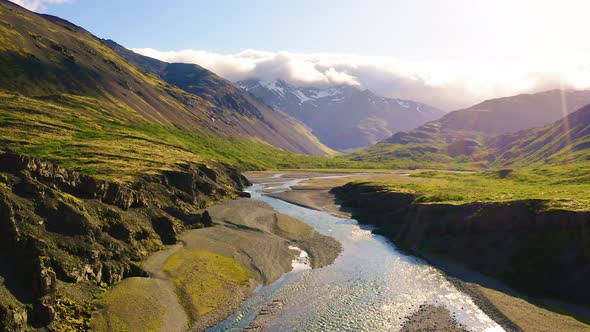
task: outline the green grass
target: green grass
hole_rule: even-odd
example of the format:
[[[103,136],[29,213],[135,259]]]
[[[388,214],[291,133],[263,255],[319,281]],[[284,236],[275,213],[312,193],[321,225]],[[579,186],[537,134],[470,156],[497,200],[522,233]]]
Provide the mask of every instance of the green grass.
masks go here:
[[[122,180],[133,179],[135,175],[173,168],[175,163],[198,162],[213,160],[238,165],[244,170],[277,169],[291,169],[342,172],[375,172],[383,170],[410,168],[415,165],[404,159],[391,163],[375,161],[354,161],[345,155],[331,158],[304,156],[284,151],[258,141],[236,138],[224,138],[201,132],[190,132],[184,129],[141,121],[117,118],[116,106],[107,101],[73,95],[62,95],[51,100],[31,98],[0,93],[0,140],[4,149],[11,148],[24,154],[55,161],[67,168],[102,178]],[[519,168],[504,178],[494,172],[474,174],[457,174],[445,172],[419,172],[408,178],[392,177],[393,182],[386,185],[393,189],[411,191],[421,194],[420,202],[448,202],[457,204],[474,201],[503,201],[532,198],[551,199],[556,207],[587,209],[587,193],[590,188],[590,168],[583,161],[559,166],[537,164],[536,168]],[[473,165],[442,162],[446,169],[478,169]],[[424,163],[421,168],[440,168],[439,164]]]
[[[491,171],[475,173],[461,173],[438,171],[423,171],[415,172],[408,177],[393,176],[385,178],[381,177],[369,183],[390,191],[415,193],[417,196],[416,203],[439,203],[461,204],[473,202],[500,202],[529,199],[539,199],[548,200],[549,204],[542,208],[548,208],[576,210],[590,210],[590,199],[587,194],[590,190],[590,167],[581,163],[567,166],[552,166],[532,168],[515,169],[506,176],[497,171]]]
[[[252,275],[248,269],[237,262],[234,258],[222,256],[208,251],[193,249],[181,251],[170,256],[162,268],[172,279],[180,296],[181,300],[187,307],[189,311],[198,317],[206,314],[224,305],[234,290],[233,286],[243,286],[247,284]]]
[[[152,280],[144,278],[129,278],[124,280],[102,296],[98,301],[97,305],[102,309],[94,314],[91,321],[91,326],[93,330],[100,331],[156,331],[163,325],[163,319],[167,309],[166,304],[160,300],[158,288],[161,286]]]
[[[136,120],[119,119],[113,105],[102,100],[72,95],[61,95],[56,102],[0,93],[0,138],[3,148],[11,148],[27,155],[53,160],[70,169],[101,178],[125,180],[140,174],[169,169],[178,163],[212,160],[238,165],[245,170],[274,169],[292,169],[343,172],[375,172],[383,170],[401,169],[412,164],[401,159],[394,164],[375,161],[353,161],[344,156],[327,158],[297,155],[256,141],[237,138],[224,138],[200,132],[190,132],[184,129]],[[474,201],[503,201],[532,198],[551,199],[557,206],[576,209],[585,209],[588,204],[587,196],[590,180],[590,168],[582,162],[561,166],[539,166],[535,168],[518,168],[503,179],[498,173],[491,172],[476,174],[457,174],[445,172],[419,172],[408,178],[392,177],[392,183],[387,184],[389,188],[416,192],[422,195],[420,202],[448,202],[457,204]],[[477,169],[467,164],[446,163],[446,169]],[[425,163],[423,168],[440,166]]]
[[[101,99],[64,94],[50,99],[29,98],[12,94],[0,93],[0,149],[13,149],[23,154],[55,161],[69,169],[103,178],[129,179],[136,175],[170,168],[177,163],[211,160],[237,165],[244,169],[323,168],[374,168],[382,165],[374,163],[352,162],[343,158],[329,158],[298,155],[252,139],[232,137],[221,137],[202,131],[192,131],[162,124],[147,123],[139,117],[134,119],[118,118],[117,105]]]

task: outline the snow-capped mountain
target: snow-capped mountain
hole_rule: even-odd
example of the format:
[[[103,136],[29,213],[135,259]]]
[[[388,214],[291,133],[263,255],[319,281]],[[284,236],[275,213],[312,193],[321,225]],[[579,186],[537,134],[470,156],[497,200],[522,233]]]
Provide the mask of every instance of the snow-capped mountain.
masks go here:
[[[399,131],[410,130],[430,121],[438,119],[444,114],[441,110],[424,104],[408,100],[381,97],[368,90],[362,90],[354,86],[343,85],[324,88],[310,87],[296,87],[282,80],[269,81],[257,80],[247,80],[236,83],[241,87],[261,99],[274,108],[285,112],[305,123],[323,143],[334,149],[341,150],[369,146]]]

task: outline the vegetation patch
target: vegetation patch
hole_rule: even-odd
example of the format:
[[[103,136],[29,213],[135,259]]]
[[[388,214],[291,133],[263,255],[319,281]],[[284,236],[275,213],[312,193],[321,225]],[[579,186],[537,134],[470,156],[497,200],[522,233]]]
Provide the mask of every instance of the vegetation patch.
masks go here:
[[[97,302],[97,306],[101,309],[94,313],[91,322],[92,330],[101,331],[155,331],[162,327],[164,316],[166,312],[167,304],[162,298],[159,288],[162,287],[155,280],[142,278],[129,278],[124,280],[103,295]]]
[[[586,195],[590,190],[590,182],[587,177],[590,171],[586,165],[570,165],[568,166],[555,166],[540,168],[528,168],[482,172],[416,171],[407,177],[397,176],[375,176],[373,180],[369,179],[367,185],[380,187],[383,191],[414,193],[419,196],[414,203],[440,203],[461,204],[475,202],[505,202],[519,200],[529,200],[530,209],[536,211],[551,209],[563,209],[581,211],[590,210],[590,201]]]
[[[178,252],[170,256],[164,265],[162,270],[168,274],[174,283],[181,301],[194,320],[224,305],[229,298],[233,297],[237,287],[245,286],[252,277],[252,273],[233,258],[212,253],[207,251],[194,249],[186,249]]]
[[[137,119],[132,122],[121,116],[120,106],[101,99],[68,94],[61,94],[46,98],[31,98],[0,92],[0,137],[3,149],[12,149],[22,154],[54,161],[66,168],[103,179],[125,180],[140,174],[169,169],[172,164],[210,160],[232,164],[248,170],[294,168],[337,169],[386,168],[390,165],[352,161],[343,158],[331,158],[300,155],[285,151],[258,140],[237,137],[225,138],[202,131],[193,131]]]

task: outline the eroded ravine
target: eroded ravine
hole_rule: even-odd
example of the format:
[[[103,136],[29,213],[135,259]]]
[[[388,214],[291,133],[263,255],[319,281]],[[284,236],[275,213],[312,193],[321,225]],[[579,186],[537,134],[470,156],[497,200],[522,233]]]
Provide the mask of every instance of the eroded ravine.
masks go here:
[[[384,237],[372,234],[369,229],[360,227],[354,220],[336,217],[326,212],[313,210],[262,195],[261,191],[270,187],[274,190],[288,190],[288,186],[295,184],[301,180],[287,179],[281,182],[274,176],[264,185],[264,179],[258,179],[259,184],[250,188],[253,198],[270,204],[275,210],[303,221],[315,228],[319,233],[330,236],[340,241],[344,250],[332,265],[320,269],[299,271],[288,273],[276,282],[260,289],[249,299],[243,303],[239,310],[211,331],[247,329],[276,331],[283,330],[346,330],[353,331],[400,330],[408,318],[426,305],[432,305],[448,309],[455,321],[469,331],[502,331],[503,329],[482,312],[467,295],[460,292],[437,270],[419,259],[399,253]]]

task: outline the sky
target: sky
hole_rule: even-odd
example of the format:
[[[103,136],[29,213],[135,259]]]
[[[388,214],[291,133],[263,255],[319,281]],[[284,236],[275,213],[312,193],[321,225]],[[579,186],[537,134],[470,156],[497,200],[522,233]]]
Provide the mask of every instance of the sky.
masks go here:
[[[124,0],[13,0],[29,9],[62,17],[85,28],[99,37],[111,39],[137,52],[171,62],[190,62],[199,64],[230,80],[281,78],[299,86],[348,84],[370,89],[385,96],[412,99],[450,110],[468,106],[490,98],[557,88],[590,88],[590,44],[587,37],[587,15],[590,11],[590,0],[444,0],[321,0],[278,1],[274,0]]]

